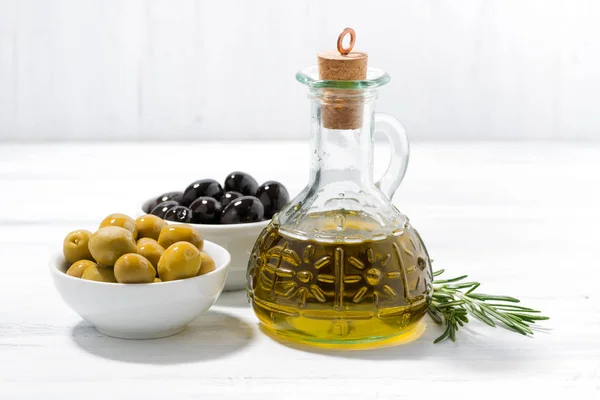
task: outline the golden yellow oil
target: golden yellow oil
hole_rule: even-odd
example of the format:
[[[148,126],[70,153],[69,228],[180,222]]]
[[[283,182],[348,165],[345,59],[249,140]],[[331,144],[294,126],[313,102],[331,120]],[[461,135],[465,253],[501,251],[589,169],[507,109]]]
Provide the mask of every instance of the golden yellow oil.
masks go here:
[[[373,239],[356,241],[337,236],[330,240],[301,239],[287,233],[272,223],[262,233],[256,243],[251,255],[248,272],[248,291],[252,306],[266,331],[292,341],[328,348],[371,348],[406,342],[418,337],[423,330],[422,318],[425,314],[432,290],[432,274],[429,256],[418,234],[408,223],[386,235],[376,235]],[[353,221],[346,221],[348,227]]]

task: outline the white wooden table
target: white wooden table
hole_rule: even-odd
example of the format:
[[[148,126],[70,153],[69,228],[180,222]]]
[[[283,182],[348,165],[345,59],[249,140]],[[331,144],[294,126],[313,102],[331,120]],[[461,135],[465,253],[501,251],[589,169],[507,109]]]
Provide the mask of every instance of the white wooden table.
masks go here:
[[[161,192],[181,188],[197,178],[212,177],[222,180],[230,170],[245,170],[261,180],[274,179],[284,182],[294,194],[307,182],[308,150],[305,143],[98,144],[0,145],[0,398],[103,398],[107,397],[236,399],[272,399],[309,398],[350,399],[427,398],[459,391],[494,398],[508,394],[517,399],[530,395],[565,395],[580,399],[600,399],[600,265],[597,254],[600,249],[600,146],[585,143],[529,144],[495,143],[480,144],[414,143],[410,167],[404,182],[393,201],[407,214],[426,242],[435,266],[456,275],[466,273],[483,283],[482,291],[520,296],[526,305],[542,309],[552,319],[544,325],[550,331],[538,333],[531,339],[474,322],[460,332],[457,343],[431,344],[441,330],[429,320],[425,334],[417,341],[401,347],[367,352],[338,352],[304,351],[283,346],[262,334],[242,292],[224,294],[210,313],[197,319],[186,331],[173,337],[148,341],[123,341],[102,336],[64,305],[53,287],[47,268],[49,254],[59,250],[65,233],[76,228],[92,228],[110,212],[133,212],[144,198]],[[380,174],[386,161],[381,159],[375,169]]]

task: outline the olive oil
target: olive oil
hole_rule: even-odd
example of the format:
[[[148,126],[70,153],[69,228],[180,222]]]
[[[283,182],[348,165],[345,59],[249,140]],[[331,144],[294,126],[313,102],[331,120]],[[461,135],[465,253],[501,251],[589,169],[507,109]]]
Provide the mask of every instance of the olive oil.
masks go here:
[[[266,331],[293,341],[328,347],[360,348],[373,347],[407,341],[419,336],[423,327],[420,322],[426,311],[432,290],[432,271],[428,254],[418,233],[408,224],[385,235],[375,234],[370,238],[359,240],[352,236],[352,232],[373,232],[363,221],[344,218],[344,237],[337,236],[335,227],[340,221],[321,215],[319,228],[313,231],[326,234],[317,238],[302,238],[279,227],[276,222],[272,222],[260,235],[251,254],[248,271],[248,288],[251,304]],[[327,232],[332,232],[331,238],[327,238]]]

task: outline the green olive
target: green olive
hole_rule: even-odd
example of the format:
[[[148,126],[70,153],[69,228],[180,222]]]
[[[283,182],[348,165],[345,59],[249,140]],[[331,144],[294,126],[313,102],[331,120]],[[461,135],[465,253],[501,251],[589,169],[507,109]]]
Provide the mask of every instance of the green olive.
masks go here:
[[[129,253],[135,253],[137,249],[130,231],[124,228],[116,226],[108,226],[100,229],[91,236],[89,243],[89,250],[93,257],[100,266],[112,267],[120,256]]]
[[[137,253],[142,256],[149,260],[153,266],[158,266],[158,263],[161,257],[164,252],[164,248],[155,240],[150,238],[142,238],[137,241]]]
[[[93,260],[92,256],[88,248],[89,239],[92,235],[91,231],[83,230],[77,230],[69,233],[65,238],[63,242],[63,254],[66,260],[71,264],[80,260]]]
[[[202,260],[200,252],[194,245],[188,242],[176,242],[166,249],[158,264],[158,271],[160,279],[164,282],[180,279],[190,278],[196,276],[200,268]]]
[[[119,283],[153,283],[156,275],[156,270],[148,259],[138,254],[130,253],[121,256],[116,262],[114,268],[114,273],[115,277]]]
[[[106,217],[100,224],[99,229],[104,227],[111,226],[117,226],[126,229],[132,233],[133,240],[137,240],[138,232],[135,220],[127,215],[118,213],[114,213]]]
[[[66,274],[74,277],[81,278],[84,272],[88,267],[92,266],[96,266],[98,265],[94,262],[89,260],[79,260],[72,264],[66,272]]]
[[[199,250],[203,249],[204,240],[198,231],[193,227],[187,224],[179,224],[175,225],[168,225],[161,230],[158,241],[161,246],[166,249],[174,243],[183,241],[188,242],[195,246]]]
[[[117,283],[114,272],[112,268],[101,267],[97,265],[92,265],[85,269],[81,278],[85,280],[89,280],[93,281],[104,282]]]
[[[201,258],[202,260],[201,265],[197,274],[197,276],[203,275],[216,269],[216,265],[214,261],[206,252],[202,251],[201,252]]]
[[[159,217],[155,215],[148,214],[140,217],[135,220],[135,225],[137,229],[138,233],[138,238],[149,238],[157,240],[162,229],[168,225],[164,220]]]

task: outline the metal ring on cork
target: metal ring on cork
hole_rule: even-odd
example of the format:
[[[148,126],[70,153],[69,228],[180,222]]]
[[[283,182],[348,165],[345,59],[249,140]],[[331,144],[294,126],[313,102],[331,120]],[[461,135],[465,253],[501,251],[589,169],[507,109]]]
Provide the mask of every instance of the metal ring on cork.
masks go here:
[[[355,31],[351,28],[345,28],[343,32],[339,35],[337,43],[337,50],[338,50],[340,54],[345,55],[349,54],[352,50],[354,46],[356,37]],[[343,41],[344,37],[348,34],[350,34],[350,42],[348,48],[344,48],[343,45]]]

